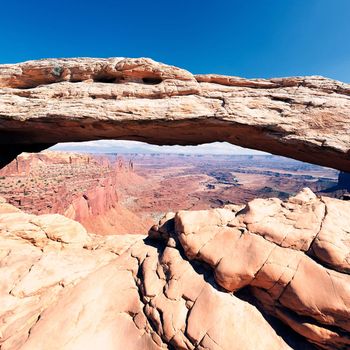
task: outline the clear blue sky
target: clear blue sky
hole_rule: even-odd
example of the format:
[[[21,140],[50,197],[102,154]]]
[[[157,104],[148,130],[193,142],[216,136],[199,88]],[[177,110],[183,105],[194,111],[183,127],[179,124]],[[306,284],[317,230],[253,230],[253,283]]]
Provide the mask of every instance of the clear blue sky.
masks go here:
[[[0,63],[9,63],[38,58],[84,56],[108,57],[115,56],[137,57],[144,56],[185,68],[195,73],[207,73],[211,72],[250,77],[261,77],[320,74],[350,83],[350,0],[168,0],[159,1],[77,0],[3,0],[1,4],[0,37]]]

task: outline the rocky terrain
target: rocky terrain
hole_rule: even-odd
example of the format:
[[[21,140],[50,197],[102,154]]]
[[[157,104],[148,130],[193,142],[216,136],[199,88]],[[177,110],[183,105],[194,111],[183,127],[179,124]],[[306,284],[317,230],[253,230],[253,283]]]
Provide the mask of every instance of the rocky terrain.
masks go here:
[[[225,204],[243,204],[257,197],[266,198],[273,196],[284,200],[307,186],[317,193],[325,189],[328,196],[344,193],[338,185],[338,172],[332,169],[320,167],[276,156],[249,156],[153,154],[126,154],[122,157],[117,154],[85,154],[45,151],[40,153],[23,153],[7,166],[0,170],[0,194],[10,203],[27,213],[38,214],[57,213],[78,221],[90,232],[104,234],[144,233],[170,211],[218,208]]]
[[[158,214],[158,218],[168,211],[207,209],[219,207],[225,204],[244,204],[257,197],[263,198],[274,197],[286,199],[290,196],[294,195],[304,187],[309,187],[316,193],[324,193],[321,191],[327,190],[327,196],[334,196],[339,198],[347,191],[341,183],[338,187],[338,171],[271,155],[248,156],[238,155],[206,155],[146,154],[133,155],[129,153],[128,157],[133,159],[138,174],[151,181],[152,185],[128,189],[129,196],[135,200],[130,203],[125,203],[129,210],[137,212]],[[338,190],[334,191],[335,186]]]
[[[0,350],[150,349],[213,350],[350,349],[350,230],[350,202],[317,195],[307,188],[286,200],[258,198],[241,205],[229,205],[215,209],[170,212],[143,235],[120,235],[104,236],[89,233],[80,223],[59,214],[28,214],[0,198]],[[141,140],[161,144],[191,144],[214,141],[225,141],[331,167],[344,172],[350,172],[349,85],[320,77],[305,77],[270,79],[246,79],[214,75],[197,75],[147,59],[80,59],[46,60],[0,66],[0,121],[1,165],[7,164],[24,150],[39,151],[57,142],[113,138]],[[226,184],[231,179],[226,172],[216,171],[207,177]],[[348,175],[341,173],[336,187],[348,182]],[[237,182],[242,171],[231,176]],[[259,176],[272,176],[263,170]],[[313,181],[305,175],[304,181]]]
[[[119,202],[125,194],[125,187],[136,187],[144,180],[134,172],[132,163],[119,157],[109,158],[101,156],[95,156],[72,153],[56,152],[43,152],[35,154],[23,153],[7,166],[0,170],[0,194],[10,203],[28,213],[39,214],[57,213],[78,221],[90,232],[102,234],[114,234],[137,233],[145,232],[153,221],[140,221],[138,217]]]
[[[91,235],[78,223],[59,215],[47,214],[38,216],[26,214],[1,200],[0,209],[0,257],[1,294],[0,339],[1,349],[146,349],[257,349],[345,349],[350,347],[349,329],[350,287],[349,274],[349,202],[323,197],[317,198],[310,190],[306,189],[286,202],[275,199],[257,199],[244,206],[230,206],[209,211],[182,211],[168,215],[150,231],[149,237],[136,235],[110,236]]]

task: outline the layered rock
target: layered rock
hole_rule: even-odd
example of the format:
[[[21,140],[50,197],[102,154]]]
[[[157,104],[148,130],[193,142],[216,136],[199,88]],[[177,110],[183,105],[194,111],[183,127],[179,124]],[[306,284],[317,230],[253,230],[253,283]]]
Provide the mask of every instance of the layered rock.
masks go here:
[[[284,202],[277,199],[257,199],[242,207],[230,206],[217,210],[170,213],[145,236],[99,236],[88,233],[82,225],[64,216],[25,214],[0,198],[0,345],[2,350],[31,349],[203,349],[346,349],[350,347],[350,291],[349,202],[316,196],[308,189]],[[348,112],[350,105],[350,85],[319,77],[303,77],[262,80],[210,75],[197,75],[147,59],[71,59],[34,61],[21,64],[0,66],[0,152],[2,165],[24,150],[37,151],[57,142],[115,138],[138,140],[161,144],[195,144],[214,141],[225,141],[339,169],[350,173]],[[103,206],[103,195],[96,194],[96,212]]]
[[[64,208],[61,213],[67,217],[82,223],[86,229],[90,232],[101,234],[116,234],[139,233],[147,231],[147,222],[142,222],[137,214],[126,208],[120,202],[118,198],[120,191],[119,173],[118,176],[114,176],[103,179],[86,191],[72,199],[71,203],[66,202]],[[132,180],[132,176],[130,176],[130,181],[129,186],[135,185]]]
[[[344,212],[348,212],[350,203],[334,199],[316,197],[311,191],[306,190],[284,203],[276,199],[256,200],[243,207],[233,206],[207,211],[169,213],[158,225],[153,227],[149,236],[92,236],[78,223],[58,215],[29,215],[0,200],[0,266],[1,288],[0,343],[2,349],[120,349],[256,349],[313,349],[312,343],[317,349],[344,349],[349,347],[349,266],[348,223],[338,220]],[[280,331],[284,328],[290,329],[287,337]],[[279,326],[268,315],[280,320]]]
[[[151,243],[138,236],[111,236],[107,238],[89,235],[79,224],[60,216],[66,227],[61,227],[61,235],[57,230],[56,215],[32,216],[21,213],[14,207],[11,213],[9,205],[2,203],[0,207],[1,261],[0,273],[2,282],[1,291],[0,343],[2,349],[114,349],[118,348],[137,349],[157,349],[178,348],[184,349],[231,348],[234,343],[241,349],[251,349],[257,339],[246,340],[242,330],[253,332],[260,338],[261,349],[288,349],[287,345],[277,335],[255,308],[247,303],[216,289],[186,261],[175,247]],[[62,232],[69,232],[69,227],[73,227],[74,233],[66,234],[67,238],[62,239]],[[207,313],[209,304],[213,311]],[[51,332],[58,328],[60,332]],[[56,234],[46,234],[52,231]],[[79,231],[74,230],[78,225]]]
[[[57,59],[34,61],[17,64],[0,66],[0,124],[1,160],[3,165],[21,151],[29,149],[42,149],[56,142],[89,140],[107,138],[138,140],[158,144],[195,144],[216,141],[226,141],[245,147],[253,148],[331,167],[350,172],[350,161],[349,154],[350,136],[348,120],[350,104],[350,85],[320,77],[300,77],[269,79],[251,79],[214,75],[193,75],[185,70],[159,63],[146,58],[134,59],[117,58],[105,59],[80,58],[76,59]]]
[[[34,153],[22,153],[8,165],[0,170],[0,176],[29,176],[37,173],[43,170],[41,169],[37,169],[41,166],[56,164],[67,165],[79,165],[88,167],[90,165],[96,165],[101,162],[105,162],[104,158],[100,160],[88,154],[83,154],[64,152],[60,152],[44,151],[46,152]],[[109,162],[103,166],[107,168],[111,166]]]
[[[0,195],[4,196],[10,203],[29,213],[38,214],[58,213],[80,222],[90,232],[96,232],[100,234],[131,233],[139,233],[147,231],[147,222],[141,222],[138,216],[120,204],[119,196],[123,195],[122,187],[133,186],[142,182],[142,178],[133,172],[132,163],[126,161],[119,157],[115,163],[105,156],[97,156],[65,152],[44,152],[33,154],[23,153],[0,171]]]

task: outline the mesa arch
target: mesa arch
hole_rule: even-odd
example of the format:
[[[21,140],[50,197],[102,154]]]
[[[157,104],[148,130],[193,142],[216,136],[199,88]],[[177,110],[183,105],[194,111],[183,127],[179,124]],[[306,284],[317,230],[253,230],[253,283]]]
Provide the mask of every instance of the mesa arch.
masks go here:
[[[317,76],[268,79],[252,79],[215,75],[194,75],[185,70],[153,61],[146,58],[133,59],[123,58],[98,59],[93,58],[74,58],[70,59],[49,59],[16,64],[0,65],[0,167],[6,164],[23,151],[38,151],[59,142],[111,139],[137,140],[155,144],[179,145],[192,145],[216,141],[225,141],[241,146],[256,149],[350,172],[350,85]]]
[[[281,337],[256,307],[245,300],[237,291],[249,287],[248,296],[255,298],[266,314],[278,319],[286,326],[292,339],[296,334],[321,349],[344,349],[350,347],[349,326],[350,305],[349,294],[350,249],[349,242],[349,202],[316,196],[307,189],[283,203],[277,199],[257,199],[242,207],[232,206],[206,211],[170,213],[149,231],[149,236],[116,236],[109,239],[89,233],[78,223],[57,215],[34,216],[24,213],[0,199],[0,239],[3,252],[0,265],[2,312],[0,344],[2,349],[99,348],[105,339],[112,348],[147,349],[253,349],[290,349],[289,340]],[[175,143],[190,144],[214,140],[227,141],[349,171],[349,147],[347,113],[349,105],[349,86],[319,77],[258,80],[213,76],[194,76],[187,72],[143,59],[137,60],[112,59],[108,60],[72,59],[43,61],[0,67],[0,140],[3,164],[22,150],[37,151],[59,141],[73,141],[104,138],[123,138],[170,144]],[[301,349],[297,343],[292,348]]]

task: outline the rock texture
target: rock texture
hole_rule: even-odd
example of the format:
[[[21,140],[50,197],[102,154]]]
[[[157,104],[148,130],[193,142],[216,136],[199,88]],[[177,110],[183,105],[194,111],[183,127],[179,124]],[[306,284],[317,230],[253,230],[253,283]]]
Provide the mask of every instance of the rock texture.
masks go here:
[[[145,236],[130,235],[105,237],[91,234],[79,223],[57,214],[25,214],[0,197],[0,350],[137,349],[225,350],[278,349],[350,349],[350,230],[350,202],[316,196],[307,188],[284,202],[275,198],[254,200],[243,206],[229,206],[215,210],[169,213]],[[40,150],[55,142],[115,138],[131,139],[163,144],[194,144],[213,141],[226,141],[350,172],[350,138],[348,116],[350,104],[350,86],[320,77],[283,78],[266,80],[207,75],[197,75],[147,59],[108,59],[80,59],[46,60],[0,66],[0,122],[1,164],[5,164],[23,150]]]
[[[254,349],[345,349],[350,347],[349,309],[350,305],[349,256],[349,221],[339,220],[350,208],[350,203],[318,196],[306,189],[286,202],[275,199],[255,200],[244,206],[229,206],[216,210],[169,213],[149,232],[149,237],[130,235],[105,237],[88,234],[80,224],[58,215],[27,215],[0,199],[0,277],[2,282],[0,292],[0,345],[3,350],[26,349],[177,349],[225,349],[229,350]],[[282,330],[288,329],[288,337]]]
[[[103,234],[145,233],[151,224],[146,221],[141,223],[138,216],[123,206],[120,202],[119,197],[123,197],[126,185],[131,187],[136,186],[143,182],[143,178],[137,175],[132,168],[133,162],[124,160],[120,157],[112,157],[64,152],[45,151],[38,153],[23,153],[0,171],[0,195],[6,198],[8,202],[28,213],[37,214],[44,214],[55,213],[62,214],[81,223],[89,232]]]
[[[262,200],[258,199],[251,202],[237,213],[227,208],[210,212],[179,212],[175,217],[175,230],[187,257],[208,264],[212,269],[216,282],[228,291],[235,292],[249,285],[251,293],[266,312],[281,320],[295,331],[322,349],[344,349],[350,347],[350,276],[348,275],[350,266],[349,219],[350,203],[325,197],[317,198],[311,191],[307,189],[284,203],[277,199]]]
[[[195,144],[216,141],[226,141],[245,147],[253,148],[331,167],[350,172],[350,132],[348,123],[350,104],[350,85],[318,76],[269,79],[251,79],[214,75],[193,75],[185,70],[159,63],[147,58],[131,59],[119,58],[103,59],[80,58],[76,59],[52,59],[0,66],[0,126],[1,160],[3,165],[22,151],[42,149],[56,142],[90,140],[108,138],[137,140],[160,144]]]

